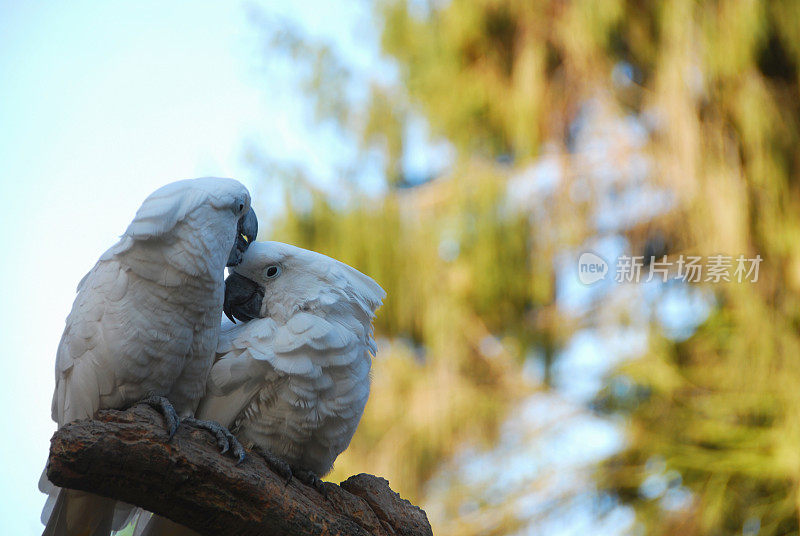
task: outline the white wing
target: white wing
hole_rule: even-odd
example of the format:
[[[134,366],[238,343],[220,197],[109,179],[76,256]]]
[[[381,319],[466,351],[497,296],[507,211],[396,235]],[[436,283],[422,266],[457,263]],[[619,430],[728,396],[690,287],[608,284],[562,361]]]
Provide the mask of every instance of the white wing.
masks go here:
[[[217,359],[208,376],[206,396],[202,400],[197,411],[198,418],[214,420],[227,427],[231,426],[258,391],[278,379],[278,375],[270,365],[266,356],[272,353],[272,339],[276,330],[275,322],[269,318],[263,318],[226,328],[221,335],[217,351]]]
[[[269,318],[253,320],[231,331],[219,348],[225,354],[215,363],[209,376],[208,391],[198,411],[199,417],[217,421],[233,429],[244,444],[257,444],[294,463],[324,475],[337,455],[348,445],[362,413],[368,396],[371,340],[364,332],[364,324],[347,323],[299,311],[284,325],[278,326]]]
[[[128,276],[117,262],[99,262],[82,281],[57,351],[56,366],[56,385],[52,405],[52,417],[60,426],[75,419],[92,417],[99,407],[101,397],[110,395],[116,386],[113,368],[108,361],[114,358],[109,355],[102,323],[108,304],[124,299],[128,292]]]
[[[323,318],[304,312],[298,312],[284,326],[277,326],[271,318],[256,319],[233,328],[221,337],[218,349],[218,358],[209,375],[208,391],[198,411],[202,418],[213,419],[227,426],[232,424],[259,390],[268,390],[281,378],[290,376],[317,378],[321,376],[323,367],[347,365],[359,357],[360,351],[356,335],[347,329],[342,324],[329,322]]]

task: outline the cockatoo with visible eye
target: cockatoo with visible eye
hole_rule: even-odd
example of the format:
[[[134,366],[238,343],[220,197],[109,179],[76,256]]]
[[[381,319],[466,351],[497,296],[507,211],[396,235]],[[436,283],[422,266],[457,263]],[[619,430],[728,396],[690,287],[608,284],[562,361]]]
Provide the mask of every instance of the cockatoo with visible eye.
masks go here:
[[[246,323],[228,327],[221,335],[217,359],[209,375],[208,390],[198,409],[198,417],[216,421],[230,428],[242,444],[261,452],[274,468],[288,478],[293,474],[305,482],[319,485],[318,477],[328,473],[338,455],[348,447],[369,397],[371,360],[376,350],[373,334],[372,321],[385,296],[383,289],[372,279],[349,266],[324,255],[279,242],[255,242],[247,251],[241,264],[233,269],[226,281],[225,313]],[[167,535],[187,535],[196,533],[155,515],[136,533],[148,536]]]
[[[247,248],[257,235],[257,220],[250,206],[250,194],[243,185],[232,179],[204,178],[174,182],[157,190],[146,199],[118,243],[107,250],[80,283],[56,356],[56,382],[51,415],[60,427],[74,420],[91,418],[99,409],[127,407],[141,400],[162,407],[172,435],[180,417],[192,417],[202,396],[218,342],[224,294],[224,267],[239,264]],[[120,526],[130,507],[122,504],[114,521],[115,501],[80,491],[57,489],[43,476],[40,487],[51,495],[42,514],[46,536],[105,535]]]

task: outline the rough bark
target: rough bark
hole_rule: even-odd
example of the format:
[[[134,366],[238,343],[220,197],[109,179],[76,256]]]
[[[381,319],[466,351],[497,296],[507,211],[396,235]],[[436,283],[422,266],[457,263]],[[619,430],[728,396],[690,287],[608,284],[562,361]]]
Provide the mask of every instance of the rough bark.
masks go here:
[[[55,485],[91,492],[143,507],[206,535],[433,535],[425,512],[390,490],[387,480],[366,474],[353,475],[339,486],[326,482],[327,499],[314,489],[293,479],[289,484],[271,470],[261,456],[248,450],[246,459],[239,467],[229,455],[221,455],[212,436],[208,432],[183,425],[169,442],[161,415],[147,406],[136,406],[128,411],[101,410],[95,419],[74,422],[57,431],[52,438],[47,474]]]

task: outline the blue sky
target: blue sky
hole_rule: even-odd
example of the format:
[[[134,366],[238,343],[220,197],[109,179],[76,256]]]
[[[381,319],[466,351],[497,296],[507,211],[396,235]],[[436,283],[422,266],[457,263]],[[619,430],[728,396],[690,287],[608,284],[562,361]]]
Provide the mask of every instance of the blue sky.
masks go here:
[[[0,290],[3,357],[0,361],[0,423],[4,430],[0,450],[0,514],[6,534],[40,534],[38,516],[44,498],[34,487],[44,463],[54,423],[49,419],[55,351],[80,278],[124,230],[142,200],[154,189],[173,180],[203,175],[234,176],[252,188],[259,179],[243,160],[245,142],[254,141],[283,156],[314,161],[324,168],[326,154],[304,141],[300,101],[271,93],[280,81],[264,79],[258,35],[242,2],[182,2],[23,2],[0,0],[0,164],[0,246],[4,252]],[[320,34],[334,29],[330,21],[340,21],[345,37],[361,16],[356,7],[342,8],[322,2],[297,2],[279,8],[284,16],[301,19],[310,32]]]

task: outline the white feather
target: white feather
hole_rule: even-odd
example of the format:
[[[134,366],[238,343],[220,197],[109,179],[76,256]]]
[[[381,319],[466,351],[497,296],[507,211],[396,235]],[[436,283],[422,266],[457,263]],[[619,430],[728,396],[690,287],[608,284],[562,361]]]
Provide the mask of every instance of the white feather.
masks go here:
[[[118,243],[105,252],[95,266],[81,281],[56,356],[56,383],[51,414],[59,426],[77,419],[91,418],[99,408],[124,408],[151,393],[168,397],[178,413],[185,416],[193,413],[204,391],[206,378],[217,346],[223,295],[223,269],[236,235],[240,202],[249,206],[249,192],[239,183],[230,179],[203,178],[176,182],[159,189],[146,199]],[[41,488],[50,494],[42,519],[49,519],[44,534],[106,534],[127,519],[130,505],[121,505],[115,517],[113,501],[79,492],[61,492],[44,479]]]
[[[263,285],[266,289],[260,318],[237,326],[227,323],[218,348],[218,356],[209,376],[207,393],[197,411],[198,417],[217,421],[231,429],[245,446],[259,445],[296,467],[312,471],[321,477],[329,472],[337,456],[347,448],[359,422],[369,395],[371,359],[375,351],[371,322],[386,293],[371,278],[340,262],[320,254],[277,242],[256,242],[249,247],[242,263],[235,271]],[[141,515],[136,535],[153,536],[195,534],[160,517]],[[281,274],[272,280],[265,276],[266,268],[274,264],[282,266]]]
[[[324,475],[329,471],[335,459],[348,445],[361,417],[369,392],[369,372],[374,346],[371,322],[386,293],[370,278],[349,266],[324,255],[277,242],[258,242],[252,244],[237,272],[265,286],[265,295],[262,313],[265,317],[231,329],[212,370],[209,392],[198,411],[205,418],[216,419],[218,411],[228,410],[226,399],[236,406],[235,430],[242,442],[259,445],[286,459],[290,464]],[[259,374],[257,389],[237,389],[235,398],[224,394],[224,385],[253,385],[245,374]],[[266,278],[265,269],[274,264],[282,266],[281,275],[274,279]],[[244,366],[251,361],[265,361],[268,366]],[[239,374],[228,372],[237,369]]]

